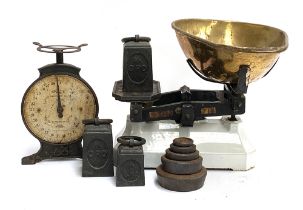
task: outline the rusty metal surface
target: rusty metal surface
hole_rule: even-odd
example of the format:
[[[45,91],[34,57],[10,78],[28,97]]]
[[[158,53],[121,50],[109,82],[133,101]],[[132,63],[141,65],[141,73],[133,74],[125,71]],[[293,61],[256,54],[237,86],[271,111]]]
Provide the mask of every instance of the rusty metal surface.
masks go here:
[[[164,170],[169,173],[180,175],[191,174],[193,174],[202,169],[202,159],[200,156],[197,158],[193,160],[184,161],[168,159],[164,154],[161,158],[162,166],[163,170]]]
[[[196,151],[192,153],[188,153],[184,154],[172,152],[170,149],[167,149],[166,152],[166,157],[169,159],[184,161],[193,160],[198,158],[199,156],[199,151],[196,150]]]
[[[172,27],[176,32],[177,38],[182,49],[186,57],[192,60],[197,69],[197,73],[213,81],[223,83],[232,83],[235,78],[240,65],[249,65],[250,69],[247,75],[247,84],[257,80],[264,76],[269,72],[276,62],[281,52],[287,49],[288,45],[288,38],[285,32],[276,28],[257,24],[217,20],[195,19],[183,19],[172,22]]]
[[[185,146],[189,146],[193,145],[193,140],[189,138],[184,137],[180,137],[175,139],[174,138],[173,143],[175,146],[179,146],[183,147]]]
[[[166,154],[161,157],[162,165],[158,166],[156,170],[158,177],[158,183],[163,187],[170,190],[183,192],[196,190],[202,187],[204,183],[207,172],[205,168],[201,165],[203,160],[201,156],[199,156],[199,151],[196,150],[196,145],[193,144],[193,140],[189,138],[184,137],[180,137],[173,140],[173,142],[170,146],[170,148],[166,150]],[[182,148],[186,148],[186,150],[182,150]],[[187,153],[181,153],[185,151]],[[171,150],[173,147],[174,151]]]
[[[172,152],[179,153],[183,154],[192,153],[196,151],[196,145],[189,146],[183,147],[179,147],[175,145],[173,143],[170,145],[170,149]]]
[[[204,184],[205,179],[207,174],[207,170],[203,167],[200,171],[194,174],[186,175],[177,175],[166,172],[162,169],[162,166],[157,166],[156,170],[158,177],[158,182],[162,187],[172,191],[185,192],[197,190],[201,188]]]

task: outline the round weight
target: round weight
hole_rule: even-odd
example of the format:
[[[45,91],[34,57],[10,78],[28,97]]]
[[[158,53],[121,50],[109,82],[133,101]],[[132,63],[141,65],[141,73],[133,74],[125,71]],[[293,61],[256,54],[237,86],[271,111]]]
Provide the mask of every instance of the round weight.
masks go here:
[[[181,175],[192,174],[196,173],[201,170],[202,166],[202,157],[199,156],[197,159],[189,161],[178,161],[169,159],[165,157],[165,155],[164,154],[161,158],[162,166],[163,170],[164,170],[169,173]]]
[[[183,154],[192,153],[196,151],[196,145],[192,144],[194,145],[183,147],[177,146],[173,144],[170,144],[170,149],[172,152],[179,153]]]
[[[173,144],[176,146],[185,147],[192,146],[193,144],[193,140],[189,138],[183,137],[178,137],[180,138],[176,138],[173,140]]]
[[[201,170],[194,174],[188,175],[179,175],[171,174],[163,170],[162,164],[156,168],[158,179],[157,179],[160,186],[169,190],[181,192],[187,192],[197,190],[201,188],[204,184],[207,173],[207,171],[203,166]]]
[[[196,159],[199,157],[199,151],[196,150],[195,152],[191,153],[184,154],[172,152],[170,149],[166,149],[166,157],[169,159],[183,161],[188,161]]]

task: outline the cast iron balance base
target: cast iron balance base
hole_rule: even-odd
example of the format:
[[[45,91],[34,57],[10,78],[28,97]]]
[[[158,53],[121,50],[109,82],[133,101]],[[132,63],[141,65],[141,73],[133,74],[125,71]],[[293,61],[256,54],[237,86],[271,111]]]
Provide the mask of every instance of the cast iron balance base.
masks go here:
[[[250,67],[243,65],[239,66],[238,76],[232,84],[225,84],[223,90],[211,91],[213,90],[192,90],[186,86],[181,87],[179,90],[165,93],[161,93],[160,88],[160,83],[153,80],[151,47],[149,43],[150,39],[147,37],[141,37],[137,36],[123,39],[124,45],[123,74],[123,80],[117,81],[114,86],[112,95],[117,100],[124,102],[130,102],[130,114],[127,118],[126,125],[124,129],[116,136],[139,136],[146,139],[146,143],[143,147],[144,151],[144,162],[145,168],[156,168],[160,163],[161,157],[173,139],[180,137],[188,137],[193,139],[201,155],[204,159],[205,168],[241,170],[247,170],[255,166],[255,149],[249,142],[243,129],[243,123],[237,115],[245,113],[245,98],[244,94],[247,90],[246,79],[246,74]],[[193,62],[189,58],[188,63],[192,69],[196,72]],[[221,119],[206,118],[206,117],[221,116]]]

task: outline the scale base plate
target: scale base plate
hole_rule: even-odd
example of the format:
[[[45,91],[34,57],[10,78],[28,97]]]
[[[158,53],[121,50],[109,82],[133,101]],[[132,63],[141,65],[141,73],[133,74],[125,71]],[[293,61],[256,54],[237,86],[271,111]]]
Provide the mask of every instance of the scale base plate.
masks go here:
[[[81,140],[78,140],[78,141],[70,143],[71,144],[54,144],[46,142],[40,141],[40,147],[39,151],[31,155],[23,157],[21,161],[22,165],[30,165],[35,164],[43,160],[50,159],[57,159],[78,158],[82,158],[82,147]]]
[[[237,121],[229,121],[227,116],[224,116],[220,119],[207,119],[195,122],[193,127],[183,127],[170,120],[166,120],[151,122],[131,122],[128,115],[127,119],[126,126],[117,136],[128,135],[140,136],[146,139],[146,143],[143,147],[144,151],[144,164],[145,168],[155,168],[161,164],[161,157],[172,142],[174,138],[181,137],[189,137],[193,139],[203,159],[203,166],[209,169],[249,170],[255,166],[255,155],[256,151],[252,144],[248,140],[245,134],[243,123],[239,117],[237,117]],[[114,161],[116,166],[116,149],[118,145],[117,143],[114,149]]]

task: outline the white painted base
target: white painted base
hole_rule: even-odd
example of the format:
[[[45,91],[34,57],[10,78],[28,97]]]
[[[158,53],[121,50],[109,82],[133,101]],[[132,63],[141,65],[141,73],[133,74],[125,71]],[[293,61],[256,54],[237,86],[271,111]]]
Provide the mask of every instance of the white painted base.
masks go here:
[[[189,137],[193,139],[203,159],[203,164],[206,168],[219,169],[247,170],[255,166],[255,149],[248,140],[243,129],[243,123],[239,117],[237,121],[228,121],[226,116],[219,119],[207,119],[195,122],[193,127],[181,127],[173,121],[166,120],[146,123],[142,122],[139,123],[131,122],[128,116],[125,129],[118,134],[117,137],[123,135],[131,135],[140,136],[146,139],[147,143],[143,146],[144,150],[144,160],[145,168],[155,168],[161,163],[160,158],[172,142],[174,138],[181,137]],[[118,145],[116,145],[114,149],[114,162],[116,159],[116,149]]]

